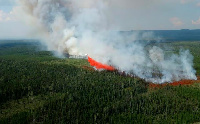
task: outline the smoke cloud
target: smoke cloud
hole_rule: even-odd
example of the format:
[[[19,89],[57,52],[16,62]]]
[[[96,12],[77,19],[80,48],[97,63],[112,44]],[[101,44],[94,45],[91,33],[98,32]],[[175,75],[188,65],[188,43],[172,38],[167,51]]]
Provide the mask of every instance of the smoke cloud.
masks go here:
[[[160,83],[176,81],[183,79],[196,79],[195,72],[193,68],[193,58],[189,51],[180,50],[179,54],[173,54],[169,55],[165,53],[165,51],[158,47],[154,46],[147,48],[146,43],[137,41],[144,39],[152,38],[152,33],[143,33],[141,36],[136,33],[124,34],[116,31],[112,31],[112,27],[114,27],[120,31],[120,26],[112,25],[109,19],[113,11],[110,7],[113,6],[117,7],[120,4],[124,5],[119,0],[113,1],[115,0],[81,0],[83,1],[75,0],[19,0],[19,7],[17,8],[23,18],[29,25],[34,27],[37,32],[37,36],[44,42],[47,44],[49,50],[56,51],[58,56],[63,56],[64,53],[68,53],[74,55],[83,55],[87,54],[96,60],[105,64],[109,64],[122,71],[133,74],[148,81],[156,83]],[[136,4],[144,4],[141,1]],[[146,4],[153,4],[151,2]],[[120,18],[117,16],[116,20]]]

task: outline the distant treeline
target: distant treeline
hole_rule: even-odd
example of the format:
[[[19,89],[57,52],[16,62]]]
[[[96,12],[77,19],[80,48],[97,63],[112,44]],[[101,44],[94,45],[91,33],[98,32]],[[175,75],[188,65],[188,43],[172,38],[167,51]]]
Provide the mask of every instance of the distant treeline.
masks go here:
[[[138,33],[139,35],[139,39],[136,40],[141,41],[158,41],[165,42],[182,41],[200,41],[200,29],[191,30],[187,29],[183,29],[181,30],[140,30],[124,31],[120,31],[121,34],[125,36],[134,33]],[[18,40],[13,39],[9,40],[6,40],[0,39],[0,45],[2,42],[7,43],[11,43],[20,41],[21,42],[27,42],[27,41],[31,43],[39,43],[39,40],[30,39]],[[143,37],[144,33],[151,33],[154,35],[150,36],[147,36]]]
[[[200,29],[192,30],[187,29],[184,29],[180,30],[151,30],[135,31],[137,30],[129,31],[122,31],[121,33],[127,34],[135,32],[138,32],[140,36],[142,36],[144,32],[152,32],[155,37],[155,39],[145,39],[148,40],[157,40],[157,39],[164,42],[182,41],[200,41]]]
[[[15,40],[11,39],[13,40],[0,40],[0,48],[4,48],[13,47],[24,45],[22,46],[31,46],[29,45],[33,46],[37,46],[42,44],[37,40]]]

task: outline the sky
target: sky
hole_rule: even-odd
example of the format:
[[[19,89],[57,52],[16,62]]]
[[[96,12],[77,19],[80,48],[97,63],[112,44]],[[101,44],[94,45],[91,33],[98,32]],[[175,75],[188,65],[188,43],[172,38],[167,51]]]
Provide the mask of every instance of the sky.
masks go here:
[[[30,28],[22,21],[16,18],[16,14],[14,13],[14,9],[17,5],[15,0],[0,0],[0,39],[16,39],[29,38]]]
[[[188,29],[200,29],[200,0],[108,0],[110,4],[109,4],[108,19],[110,27],[114,30],[119,30],[117,29],[124,30],[165,30]],[[0,0],[0,38],[12,37],[15,38],[21,38],[29,35],[28,34],[30,29],[23,21],[18,18],[16,18],[16,14],[20,16],[20,13],[15,12],[15,8],[17,7],[16,0]]]

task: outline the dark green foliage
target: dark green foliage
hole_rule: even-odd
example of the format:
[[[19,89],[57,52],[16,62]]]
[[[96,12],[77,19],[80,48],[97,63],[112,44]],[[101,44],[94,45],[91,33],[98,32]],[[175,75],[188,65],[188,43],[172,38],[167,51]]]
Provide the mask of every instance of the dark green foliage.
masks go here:
[[[82,66],[88,64],[86,60],[66,59],[61,59],[53,57],[51,53],[47,51],[36,51],[35,49],[37,45],[32,45],[28,47],[23,45],[1,48],[0,49],[0,123],[81,123],[160,123],[189,123],[200,122],[200,85],[177,87],[166,87],[162,89],[152,90],[148,90],[148,84],[142,80],[135,78],[121,76],[116,72],[108,72],[104,71],[100,72],[83,69]]]

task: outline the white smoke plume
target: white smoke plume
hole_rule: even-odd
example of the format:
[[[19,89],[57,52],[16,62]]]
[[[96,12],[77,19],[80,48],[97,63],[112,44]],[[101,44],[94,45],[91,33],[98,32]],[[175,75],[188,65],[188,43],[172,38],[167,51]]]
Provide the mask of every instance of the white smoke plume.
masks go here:
[[[164,50],[156,46],[151,47],[147,49],[145,43],[137,41],[138,35],[134,33],[128,35],[115,31],[111,31],[113,26],[109,19],[109,14],[111,14],[110,6],[116,6],[120,3],[119,0],[81,0],[58,0],[19,0],[19,5],[18,10],[23,18],[26,21],[37,30],[37,33],[41,40],[47,44],[49,50],[56,51],[60,57],[66,52],[73,55],[82,55],[87,54],[93,58],[105,64],[109,64],[122,71],[133,74],[148,81],[156,83],[160,83],[176,81],[183,79],[197,79],[195,75],[195,71],[193,68],[193,58],[189,51],[180,51],[179,55],[175,54],[169,55],[171,56],[165,54]],[[147,36],[152,33],[145,33],[142,38],[145,39],[152,38],[153,35]],[[116,29],[120,30],[120,28],[115,25]],[[120,17],[116,17],[117,20]]]

